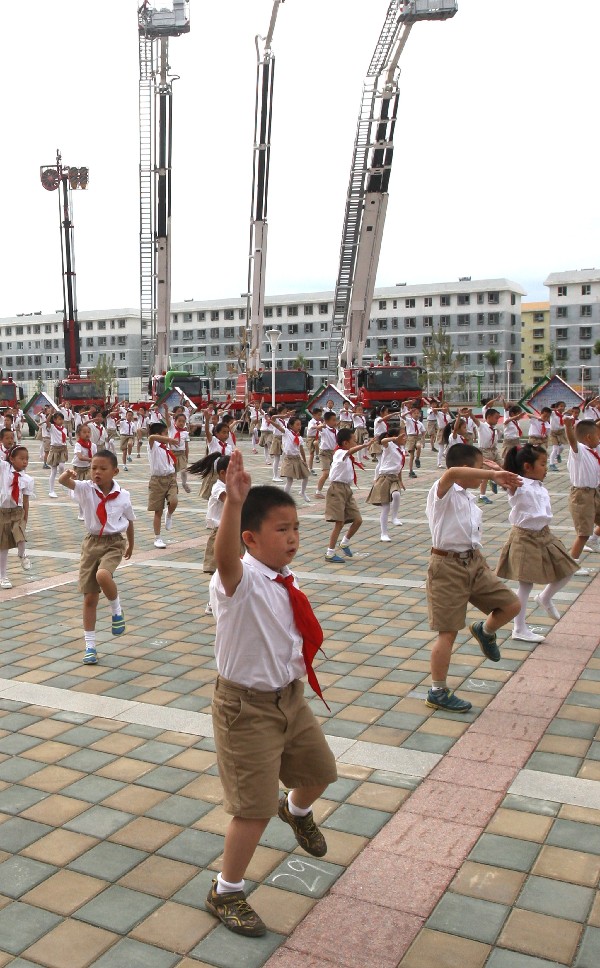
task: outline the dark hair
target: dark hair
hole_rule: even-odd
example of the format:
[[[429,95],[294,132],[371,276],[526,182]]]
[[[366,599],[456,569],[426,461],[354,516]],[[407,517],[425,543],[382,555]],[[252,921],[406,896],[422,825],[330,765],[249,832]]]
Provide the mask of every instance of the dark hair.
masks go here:
[[[213,435],[215,435],[225,429],[229,431],[229,427],[227,423],[223,421],[220,421],[214,426],[212,431]]]
[[[118,461],[117,457],[113,452],[106,449],[98,450],[93,459],[100,458],[108,460],[112,465],[114,469],[118,469]]]
[[[14,445],[8,453],[8,460],[10,463],[19,451],[24,451],[28,454],[28,449],[22,445]]]
[[[340,447],[351,439],[354,434],[354,430],[351,428],[343,428],[336,433],[336,439],[338,447]]]
[[[334,411],[329,410],[324,412],[323,416],[323,420],[326,421],[329,419],[337,417]]]
[[[500,415],[500,413],[497,409],[493,408],[487,408],[485,416],[486,420],[488,416],[493,415]]]
[[[557,400],[559,401],[555,401],[551,406],[554,408],[555,408],[562,404],[564,407],[565,405],[565,401],[561,400]]]
[[[597,428],[596,423],[592,420],[580,420],[575,427],[576,438],[580,441]]]
[[[540,411],[540,415],[546,412],[548,413],[552,413],[551,408],[546,406],[547,407],[542,407]]]
[[[54,411],[56,412],[53,412],[50,418],[50,423],[54,424],[58,418],[64,419],[62,413],[58,412]]]
[[[483,456],[481,450],[473,445],[464,443],[465,444],[454,444],[447,452],[446,457],[446,464],[447,468],[464,466],[467,467],[475,467],[478,462],[478,458]]]
[[[296,507],[295,501],[291,495],[275,487],[268,485],[251,487],[242,507],[241,514],[241,531],[259,531],[264,521],[272,509],[282,507]]]
[[[522,474],[524,469],[525,464],[533,465],[539,457],[546,454],[545,448],[527,443],[513,447],[509,450],[504,461],[504,469],[516,474]]]
[[[228,426],[230,422],[234,422],[234,415],[227,413],[222,415],[221,419],[221,423],[223,423]]]
[[[14,433],[12,427],[5,427],[0,430],[0,440],[3,440],[5,435],[8,433]]]
[[[522,412],[521,408],[517,405],[512,405],[508,410],[508,412],[510,416],[514,416],[521,413]]]
[[[162,435],[167,429],[166,423],[161,422],[155,422],[149,426],[149,430],[148,431],[149,435]]]
[[[217,474],[227,469],[230,459],[230,455],[223,455],[218,452],[212,452],[201,459],[192,464],[188,469],[189,473],[206,478],[216,469]]]
[[[321,407],[314,407],[312,411],[313,415],[318,413],[322,413],[323,412],[323,408]]]

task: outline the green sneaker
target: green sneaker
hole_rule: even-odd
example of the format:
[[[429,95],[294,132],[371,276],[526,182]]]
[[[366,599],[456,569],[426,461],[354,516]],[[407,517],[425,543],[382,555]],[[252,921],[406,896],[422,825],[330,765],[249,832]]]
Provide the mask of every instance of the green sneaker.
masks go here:
[[[205,903],[208,910],[223,923],[226,928],[233,932],[248,936],[263,936],[266,932],[266,926],[262,920],[249,904],[243,891],[234,892],[223,894],[218,894],[216,888],[217,880],[214,879]]]
[[[479,621],[470,625],[470,632],[477,641],[484,656],[494,662],[500,661],[501,657],[500,649],[497,647],[496,634],[488,635],[484,630],[484,621]]]
[[[452,690],[446,688],[443,690],[435,693],[431,688],[428,692],[426,703],[429,708],[440,709],[460,713],[466,713],[473,707],[470,702],[459,699]]]
[[[315,823],[312,811],[306,817],[294,817],[289,810],[287,793],[279,799],[278,816],[292,827],[298,844],[308,853],[316,857],[323,857],[327,851],[327,846],[325,838]]]

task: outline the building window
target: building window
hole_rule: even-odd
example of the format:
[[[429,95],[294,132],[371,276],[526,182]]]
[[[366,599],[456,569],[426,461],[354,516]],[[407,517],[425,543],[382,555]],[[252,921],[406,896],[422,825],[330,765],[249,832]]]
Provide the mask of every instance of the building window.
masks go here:
[[[238,319],[244,321],[246,317],[246,310],[242,308],[243,309],[239,309],[238,314]]]
[[[224,310],[224,319],[228,321],[232,321],[234,318],[234,310],[232,309],[228,309]]]
[[[415,356],[405,356],[404,359],[404,366],[408,366],[412,367],[416,366],[417,362],[417,360]]]
[[[313,315],[314,310],[313,305],[314,304],[304,304],[303,311],[305,316],[308,315]]]
[[[211,356],[215,356],[216,357],[220,356],[220,352],[221,352],[220,348],[218,345],[215,345],[211,346]]]
[[[477,316],[477,325],[483,325],[485,322],[485,314],[483,313],[478,313]]]
[[[391,327],[394,331],[398,329],[398,318],[394,316],[391,320]]]
[[[183,340],[185,341],[189,341],[193,340],[194,336],[194,331],[192,330],[186,330],[188,331],[183,331]]]
[[[495,291],[491,291],[493,292],[488,292],[488,304],[499,304],[500,298],[499,292]]]
[[[87,323],[86,321],[86,330],[89,331],[93,330],[93,322],[88,321]],[[49,332],[50,330],[50,328],[49,328],[45,331]]]
[[[272,318],[273,316],[273,307],[271,306],[265,306],[264,309],[264,314],[265,318]]]
[[[448,327],[450,324],[450,317],[445,315],[442,315],[438,318],[440,318],[440,326],[443,327]]]
[[[431,308],[433,305],[433,297],[429,296],[431,297],[424,297],[424,307],[427,308]]]
[[[290,342],[289,345],[289,352],[298,352],[298,343],[296,342]]]
[[[416,337],[412,336],[410,337],[405,337],[404,340],[404,347],[407,348],[416,348]]]
[[[106,337],[98,337],[98,346],[106,346]]]
[[[187,312],[183,314],[183,321],[186,322],[192,322],[192,314],[191,312]]]
[[[544,313],[542,312],[537,312],[533,314],[533,321],[536,323],[543,323],[544,321]]]
[[[559,285],[558,288],[558,296],[561,297],[566,297],[568,292],[568,287],[565,285]]]
[[[378,319],[377,322],[377,327],[379,331],[386,330],[388,329],[388,320],[384,318],[385,319]]]
[[[579,327],[579,336],[580,340],[590,340],[592,337],[592,331],[591,327]]]
[[[448,295],[444,295],[440,296],[440,306],[443,307],[450,307],[451,303],[451,297]]]
[[[583,296],[587,296],[591,295],[591,285],[589,284],[583,284],[581,287],[581,293]]]
[[[493,326],[499,325],[499,313],[495,312],[491,312],[493,313],[488,313],[488,325]]]
[[[591,360],[591,353],[592,347],[581,347],[579,350],[579,359],[585,361]]]
[[[99,321],[98,324],[98,330],[106,330],[106,321]]]
[[[470,337],[469,334],[459,334],[458,337],[458,341],[457,341],[459,346],[468,346]]]
[[[328,330],[328,323],[324,322],[321,322],[320,325],[320,332],[327,332]]]
[[[218,328],[211,328],[210,333],[210,337],[213,339],[218,339],[219,337],[220,332]]]
[[[309,351],[308,352],[312,351],[313,347],[313,343],[312,341],[308,341],[304,343],[304,345],[305,351]]]
[[[485,301],[485,294],[481,292],[477,294],[477,304],[479,305],[483,305]]]
[[[533,347],[533,353],[538,354],[542,354],[545,352],[545,348],[544,344],[534,344]]]
[[[304,326],[304,332],[305,334],[309,333],[313,333],[313,323],[305,323]]]
[[[234,327],[225,327],[223,330],[223,338],[226,339],[230,339],[234,338]]]
[[[533,338],[536,339],[544,338],[545,334],[543,329],[534,329],[533,332]]]
[[[329,308],[328,303],[323,303],[319,304],[319,314],[322,315],[328,315],[329,311]]]
[[[277,306],[276,308],[275,306],[276,317],[281,318],[283,314],[283,309],[281,306]]]
[[[212,311],[211,312],[211,321],[218,321],[219,319],[219,312],[218,310],[214,310]]]
[[[458,294],[457,300],[459,306],[464,306],[470,304],[470,294],[460,293],[462,294]]]
[[[490,345],[494,345],[498,343],[498,334],[496,333],[492,333],[488,334],[488,341]]]
[[[206,330],[198,330],[197,333],[197,339],[200,341],[205,341],[206,337]]]
[[[535,360],[537,361],[533,361],[533,371],[543,371],[545,366],[545,364],[543,360],[538,360],[540,361]]]
[[[428,327],[432,327],[433,325],[433,316],[424,316],[423,319],[423,327],[427,328]]]
[[[567,318],[568,316],[568,307],[564,306],[565,307],[558,307],[557,310],[557,318]]]
[[[416,318],[405,318],[404,323],[404,328],[407,329],[416,329]]]
[[[558,328],[556,331],[556,340],[568,340],[568,328]]]
[[[291,324],[287,326],[288,334],[289,335],[297,335],[299,329],[298,324]]]
[[[416,302],[415,298],[406,298],[405,301],[405,308],[415,308]]]
[[[470,314],[459,314],[457,318],[457,322],[459,326],[470,326]]]
[[[556,357],[557,361],[563,361],[563,362],[568,360],[568,348],[557,348],[556,353]]]
[[[387,306],[387,301],[385,300],[379,300],[378,306],[379,310],[386,310]]]
[[[319,362],[319,369],[322,371],[326,371],[328,368],[328,360],[326,359],[320,359]]]
[[[430,335],[424,335],[423,338],[423,349],[427,348],[431,346],[433,341],[433,337]]]
[[[296,305],[292,306],[288,306],[287,309],[287,316],[290,317],[294,317],[298,316],[298,307],[299,306]]]
[[[591,317],[592,313],[592,305],[582,305],[580,308],[580,317]]]
[[[206,312],[204,311],[200,311],[197,315],[197,321],[202,322],[206,321]]]

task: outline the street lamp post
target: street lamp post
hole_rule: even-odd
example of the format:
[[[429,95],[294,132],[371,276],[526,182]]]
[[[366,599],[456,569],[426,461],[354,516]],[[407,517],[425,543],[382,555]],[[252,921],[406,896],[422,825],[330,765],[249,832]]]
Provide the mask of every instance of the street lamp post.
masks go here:
[[[271,403],[272,407],[275,407],[275,382],[276,360],[276,349],[281,335],[278,329],[269,329],[266,333],[271,346],[271,379],[272,399]]]
[[[513,364],[513,360],[509,357],[506,361],[507,379],[507,402],[510,401],[511,383],[511,372]]]
[[[581,396],[584,397],[584,383],[585,369],[586,369],[585,365],[581,365]]]

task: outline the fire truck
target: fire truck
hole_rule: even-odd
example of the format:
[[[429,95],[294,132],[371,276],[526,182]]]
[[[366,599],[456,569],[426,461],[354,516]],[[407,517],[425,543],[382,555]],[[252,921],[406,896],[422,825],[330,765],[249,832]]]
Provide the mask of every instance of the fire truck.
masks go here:
[[[302,412],[306,409],[313,387],[313,379],[311,375],[302,370],[275,370],[275,405],[283,403]],[[248,377],[244,373],[238,376],[235,395],[235,400],[231,402],[231,410],[237,413],[244,410],[248,402],[257,402],[263,397],[266,405],[270,405],[272,398],[272,383],[270,371],[261,371],[257,375]]]
[[[7,408],[11,408],[18,407],[19,402],[23,400],[23,389],[20,385],[15,384],[10,376],[7,379],[1,378],[1,370],[0,372],[0,410]]]
[[[392,364],[364,365],[363,360],[389,195],[388,190],[394,151],[394,137],[399,101],[399,61],[413,26],[420,21],[446,21],[457,13],[457,0],[391,0],[380,36],[373,55],[364,84],[354,148],[341,242],[339,266],[335,292],[328,367],[331,382],[337,380],[340,390],[351,399],[370,407],[384,403],[398,409],[402,399],[421,396],[417,368]]]
[[[150,394],[153,400],[157,400],[168,390],[175,387],[179,388],[199,410],[205,407],[210,403],[209,381],[200,375],[181,370],[171,369],[160,375],[152,376],[150,383]]]

